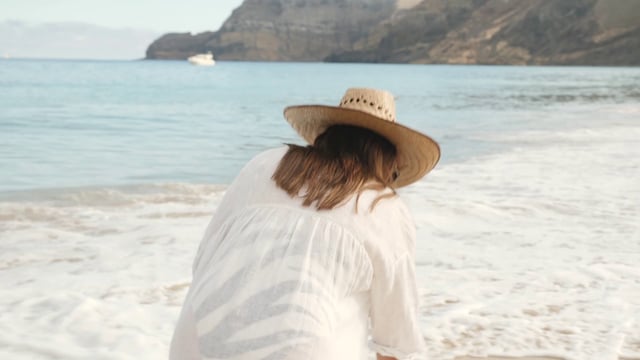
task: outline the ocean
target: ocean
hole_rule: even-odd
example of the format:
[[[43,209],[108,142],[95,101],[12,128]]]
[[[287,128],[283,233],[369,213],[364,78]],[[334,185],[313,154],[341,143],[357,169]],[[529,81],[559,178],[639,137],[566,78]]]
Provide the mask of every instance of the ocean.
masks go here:
[[[285,106],[303,104],[337,104],[347,87],[385,88],[396,95],[398,121],[430,135],[442,145],[442,161],[430,175],[399,193],[411,207],[418,229],[417,262],[423,329],[431,359],[452,359],[460,355],[557,356],[572,360],[609,360],[640,355],[640,68],[540,67],[220,62],[213,67],[195,67],[180,61],[94,61],[0,60],[0,359],[166,359],[171,334],[190,280],[190,267],[201,236],[227,186],[248,159],[266,149],[286,143],[302,143],[281,115]]]

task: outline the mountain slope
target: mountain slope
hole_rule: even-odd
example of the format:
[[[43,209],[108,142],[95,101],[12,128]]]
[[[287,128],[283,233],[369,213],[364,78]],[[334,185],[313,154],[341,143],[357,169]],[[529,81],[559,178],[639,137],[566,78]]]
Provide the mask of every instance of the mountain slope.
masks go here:
[[[640,1],[618,0],[353,0],[246,0],[230,17],[219,31],[195,35],[185,34],[169,34],[153,43],[147,51],[147,58],[184,58],[195,53],[212,51],[220,60],[310,61],[478,64],[640,65]]]
[[[168,34],[154,42],[147,51],[147,58],[162,58],[183,59],[195,53],[211,51],[215,54],[217,59],[226,60],[299,61],[318,61],[335,52],[353,50],[354,43],[367,35],[370,28],[391,15],[395,8],[395,0],[246,0],[230,17],[217,32],[194,35],[188,34]]]

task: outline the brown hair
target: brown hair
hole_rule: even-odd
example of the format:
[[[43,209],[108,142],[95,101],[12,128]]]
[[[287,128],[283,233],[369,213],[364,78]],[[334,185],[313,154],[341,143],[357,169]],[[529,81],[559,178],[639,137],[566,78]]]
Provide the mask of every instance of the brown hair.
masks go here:
[[[398,176],[395,146],[383,137],[367,129],[345,125],[333,125],[315,139],[314,144],[305,147],[289,144],[289,149],[281,160],[272,177],[278,186],[292,196],[300,196],[304,199],[303,206],[309,206],[314,203],[318,210],[331,209],[343,203],[356,193],[358,197],[366,189],[382,190],[387,187],[392,188],[392,193],[378,197],[371,205],[371,209],[383,198],[395,196],[392,184]]]

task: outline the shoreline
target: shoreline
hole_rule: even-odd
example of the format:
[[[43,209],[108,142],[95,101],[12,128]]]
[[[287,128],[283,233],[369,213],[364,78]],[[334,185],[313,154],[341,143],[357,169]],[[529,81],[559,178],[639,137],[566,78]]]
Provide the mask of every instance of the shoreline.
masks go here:
[[[453,360],[566,360],[565,358],[548,356],[529,356],[519,357],[497,356],[480,357],[467,356],[457,357]],[[640,358],[619,357],[618,360],[640,360]]]
[[[529,357],[531,356],[519,357],[508,357],[500,356],[478,357],[474,357],[465,356],[461,357],[457,357],[453,360],[567,360],[559,357],[552,357],[542,356],[544,357],[537,356]],[[619,360],[625,360],[624,358]]]

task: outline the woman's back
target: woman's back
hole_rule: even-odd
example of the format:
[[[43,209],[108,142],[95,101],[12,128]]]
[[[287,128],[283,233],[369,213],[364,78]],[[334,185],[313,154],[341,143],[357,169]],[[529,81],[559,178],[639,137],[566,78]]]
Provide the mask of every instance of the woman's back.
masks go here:
[[[268,151],[256,157],[248,164],[230,187],[219,209],[224,209],[224,213],[216,213],[208,228],[194,263],[193,281],[178,327],[183,327],[183,331],[177,331],[172,346],[172,359],[190,359],[183,354],[186,348],[198,346],[191,359],[366,359],[369,352],[367,345],[370,293],[375,268],[397,262],[413,245],[401,240],[410,238],[401,231],[411,231],[412,226],[404,208],[397,198],[385,199],[370,213],[370,205],[380,195],[380,191],[364,191],[357,200],[355,195],[344,204],[331,210],[319,211],[303,206],[301,199],[291,197],[270,179],[287,148]],[[392,228],[382,223],[395,222]],[[398,239],[395,245],[389,237]]]
[[[396,123],[393,96],[387,92],[370,89],[348,89],[338,106],[308,105],[289,107],[284,110],[285,118],[309,145],[271,150],[257,156],[244,168],[227,191],[205,234],[194,262],[193,281],[175,331],[171,349],[171,360],[223,359],[232,360],[285,359],[326,360],[366,360],[372,350],[386,358],[412,360],[424,358],[424,342],[418,322],[418,297],[415,280],[415,227],[406,208],[396,195],[395,189],[416,182],[436,165],[440,153],[437,143],[427,136]]]

